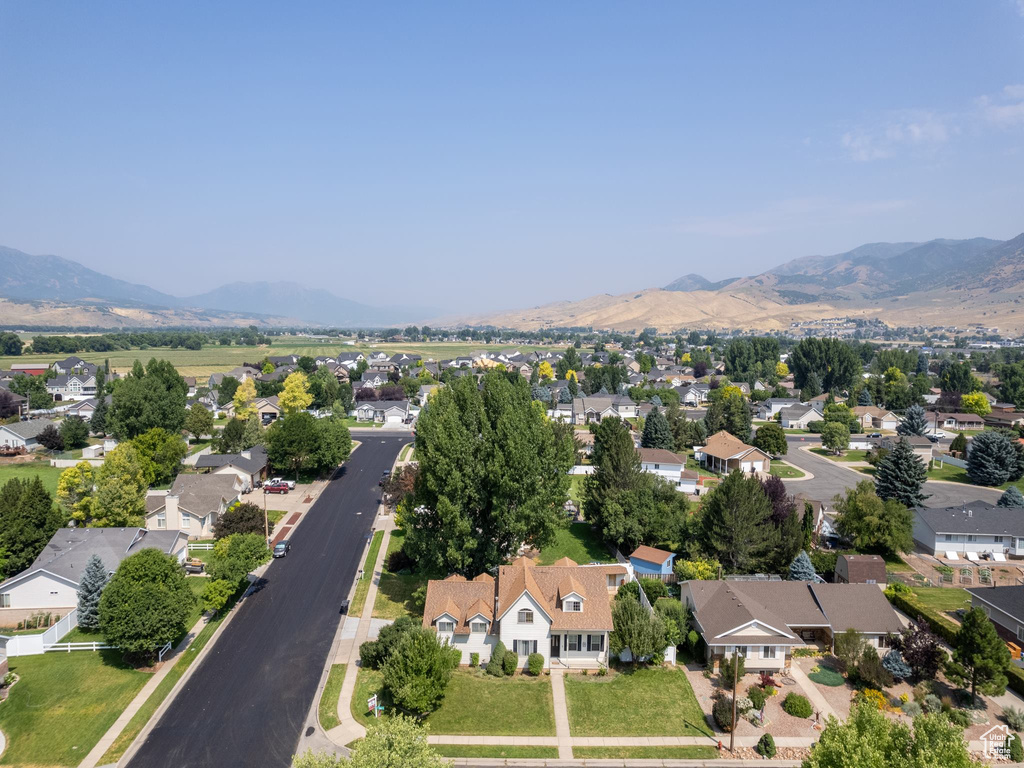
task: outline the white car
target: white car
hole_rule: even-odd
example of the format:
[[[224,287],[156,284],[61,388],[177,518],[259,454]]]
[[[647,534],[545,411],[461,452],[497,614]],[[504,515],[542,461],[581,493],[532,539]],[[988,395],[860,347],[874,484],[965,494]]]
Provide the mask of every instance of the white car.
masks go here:
[[[283,483],[287,485],[290,490],[294,490],[295,486],[295,482],[290,480],[286,480],[280,477],[276,477],[269,480],[267,484],[279,484]]]

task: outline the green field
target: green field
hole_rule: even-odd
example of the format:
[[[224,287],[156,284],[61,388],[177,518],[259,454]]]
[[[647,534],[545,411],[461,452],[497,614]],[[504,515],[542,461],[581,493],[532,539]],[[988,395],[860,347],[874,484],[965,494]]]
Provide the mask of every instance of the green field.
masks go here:
[[[390,355],[400,352],[419,355],[439,361],[485,349],[499,350],[510,347],[495,345],[488,347],[481,342],[457,343],[393,343],[346,345],[337,340],[322,342],[299,338],[276,338],[271,346],[233,346],[206,345],[201,350],[173,349],[162,347],[149,349],[93,353],[83,352],[76,355],[89,362],[100,364],[108,359],[112,369],[118,372],[128,372],[136,359],[146,362],[153,357],[170,361],[183,376],[207,376],[212,372],[225,371],[243,364],[256,362],[265,356],[298,355],[318,356],[346,354],[357,350],[365,354],[372,351],[384,351]],[[65,355],[49,354],[0,357],[0,369],[8,369],[12,363],[53,362]],[[551,347],[525,345],[516,347],[524,352]]]
[[[568,557],[579,564],[586,564],[592,562],[600,562],[615,563],[616,561],[596,530],[588,523],[572,523],[568,529],[561,529],[556,532],[554,541],[542,549],[538,561],[538,565],[548,565],[564,557]]]
[[[13,478],[25,479],[39,476],[47,490],[56,498],[56,493],[58,481],[63,469],[52,467],[45,461],[36,461],[31,463],[13,464],[0,464],[0,486]]]
[[[966,470],[947,464],[943,464],[940,468],[937,462],[933,461],[932,466],[928,471],[927,478],[937,480],[960,483],[977,487],[988,487],[986,486],[978,486],[971,481],[967,474]],[[1000,490],[1005,490],[1014,485],[1024,493],[1024,479],[1013,482],[1008,482],[994,488]]]
[[[964,589],[953,587],[912,587],[913,593],[918,603],[938,613],[952,612],[962,608],[969,609],[971,605],[971,595]]]
[[[835,455],[832,451],[822,448],[811,448],[809,451],[832,461],[849,462],[867,462],[868,451],[860,449],[846,451],[840,455]]]
[[[122,664],[118,651],[55,653],[9,659],[10,668],[20,679],[11,689],[9,698],[0,707],[0,728],[7,738],[7,747],[0,764],[14,766],[77,766],[152,675]]]

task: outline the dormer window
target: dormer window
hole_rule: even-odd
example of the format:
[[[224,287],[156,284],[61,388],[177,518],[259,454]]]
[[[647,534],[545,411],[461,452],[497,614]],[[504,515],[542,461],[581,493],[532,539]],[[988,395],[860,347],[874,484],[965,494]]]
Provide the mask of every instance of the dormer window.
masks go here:
[[[485,633],[487,630],[487,622],[471,622],[471,633]]]
[[[534,618],[534,611],[527,609],[523,609],[518,612],[518,624],[533,624]]]
[[[455,626],[453,621],[443,620],[437,622],[437,631],[440,633],[449,633],[454,632]]]
[[[578,600],[567,600],[564,604],[564,610],[567,612],[582,612],[582,602]]]

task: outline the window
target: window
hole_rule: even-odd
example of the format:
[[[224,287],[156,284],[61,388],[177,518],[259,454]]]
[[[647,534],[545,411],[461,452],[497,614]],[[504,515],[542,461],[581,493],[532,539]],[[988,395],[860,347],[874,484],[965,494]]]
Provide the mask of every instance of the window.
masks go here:
[[[748,651],[747,646],[736,646],[734,652],[736,654],[743,657],[747,657]]]
[[[978,537],[974,534],[968,534],[967,537],[967,541],[970,542],[976,542]]]
[[[604,651],[604,635],[599,634],[587,636],[587,651]]]
[[[883,635],[878,637],[878,648],[885,648],[889,647],[889,641],[887,636]]]
[[[517,616],[519,624],[533,624],[534,614],[532,610],[527,609],[523,609],[519,611]]]
[[[945,542],[949,542],[953,541],[953,539],[952,535],[947,533],[943,535],[943,539]]]
[[[660,464],[656,463],[654,465],[654,469],[657,470],[661,469],[660,468]]]
[[[165,512],[158,512],[156,519],[156,525],[158,529],[166,529],[166,516]]]
[[[1016,633],[1017,639],[1024,641],[1024,627],[1018,626]],[[1,601],[3,596],[0,596]]]
[[[512,651],[518,655],[528,656],[529,654],[538,652],[538,642],[535,640],[513,640],[512,647]]]
[[[454,631],[454,622],[450,621],[437,621],[437,631],[440,633],[449,633]]]
[[[11,607],[11,597],[9,593],[0,594],[0,607],[7,608]]]
[[[764,646],[762,649],[762,658],[767,659],[776,659],[776,650],[777,650],[775,646]]]
[[[565,601],[565,611],[570,612],[581,612],[582,608],[582,604],[581,601],[575,600]]]
[[[993,538],[993,542],[996,543],[1002,543],[1003,541],[1003,536],[994,536]]]
[[[181,529],[186,529],[190,528],[190,517],[187,513],[181,515],[180,521],[180,525]]]
[[[576,651],[580,650],[581,644],[582,635],[568,635],[567,637],[566,650],[571,651]]]
[[[487,622],[473,622],[471,625],[471,633],[485,633],[487,630]]]

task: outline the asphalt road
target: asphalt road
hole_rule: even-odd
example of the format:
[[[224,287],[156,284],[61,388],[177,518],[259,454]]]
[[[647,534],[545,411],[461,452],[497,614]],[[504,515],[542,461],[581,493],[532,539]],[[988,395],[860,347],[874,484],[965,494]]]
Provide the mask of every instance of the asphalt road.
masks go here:
[[[804,450],[800,450],[801,446],[820,446],[820,439],[816,436],[787,435],[788,452],[783,460],[814,475],[813,479],[785,481],[790,494],[804,493],[817,500],[828,501],[846,489],[854,487],[861,480],[870,479],[869,475],[858,472]],[[1002,495],[1000,491],[959,484],[926,481],[923,492],[930,496],[925,502],[925,506],[938,508],[958,505],[977,500],[994,502]]]
[[[340,603],[347,595],[378,508],[378,480],[392,465],[402,445],[410,441],[409,433],[391,434],[358,434],[362,444],[330,482],[291,537],[292,549],[288,557],[274,561],[266,572],[266,587],[246,598],[215,644],[129,763],[134,768],[260,767],[289,766],[316,691],[338,624]]]

